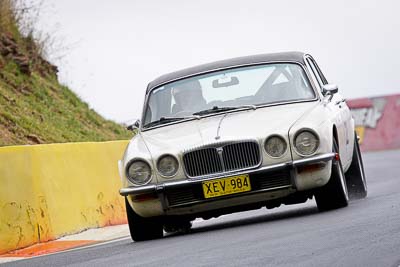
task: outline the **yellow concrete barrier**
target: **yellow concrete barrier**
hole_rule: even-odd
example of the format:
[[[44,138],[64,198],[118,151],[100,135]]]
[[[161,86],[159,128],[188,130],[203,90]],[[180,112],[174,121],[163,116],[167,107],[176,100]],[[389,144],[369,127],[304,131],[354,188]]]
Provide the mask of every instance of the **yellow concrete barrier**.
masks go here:
[[[75,143],[26,146],[0,147],[0,254],[18,248],[24,247],[36,243],[50,240],[89,228],[126,223],[124,200],[118,193],[121,184],[118,172],[117,162],[122,156],[128,141],[115,141],[111,142]]]

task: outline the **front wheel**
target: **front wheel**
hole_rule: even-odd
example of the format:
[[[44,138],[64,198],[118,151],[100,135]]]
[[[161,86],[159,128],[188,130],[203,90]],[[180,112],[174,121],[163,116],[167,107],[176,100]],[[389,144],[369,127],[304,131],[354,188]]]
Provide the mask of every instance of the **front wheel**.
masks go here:
[[[346,174],[347,185],[349,194],[351,199],[359,199],[367,197],[367,186],[364,169],[363,163],[360,150],[359,144],[357,139],[357,135],[355,135],[352,162]]]
[[[318,209],[322,211],[330,210],[348,206],[348,194],[346,182],[340,158],[337,160],[332,160],[332,165],[331,176],[327,184],[317,190],[315,197]],[[333,152],[338,154],[338,147],[335,139],[333,145]]]
[[[126,211],[127,215],[129,228],[131,237],[133,241],[143,241],[147,240],[156,239],[163,237],[163,227],[161,222],[159,218],[146,218],[142,217],[135,213],[135,212],[131,207],[126,198],[125,199]]]
[[[189,232],[192,226],[192,222],[189,220],[175,220],[173,221],[164,223],[164,231],[168,233],[182,233],[184,234]]]

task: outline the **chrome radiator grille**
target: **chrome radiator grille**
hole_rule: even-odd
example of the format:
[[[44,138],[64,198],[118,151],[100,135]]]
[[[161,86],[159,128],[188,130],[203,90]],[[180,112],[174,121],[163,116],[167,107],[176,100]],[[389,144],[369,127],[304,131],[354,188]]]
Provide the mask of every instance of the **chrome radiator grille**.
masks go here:
[[[191,177],[195,177],[230,171],[245,169],[257,166],[261,160],[259,146],[257,142],[253,141],[243,141],[245,142],[240,142],[220,144],[213,145],[212,147],[201,148],[185,153],[183,157],[184,166],[187,174]]]

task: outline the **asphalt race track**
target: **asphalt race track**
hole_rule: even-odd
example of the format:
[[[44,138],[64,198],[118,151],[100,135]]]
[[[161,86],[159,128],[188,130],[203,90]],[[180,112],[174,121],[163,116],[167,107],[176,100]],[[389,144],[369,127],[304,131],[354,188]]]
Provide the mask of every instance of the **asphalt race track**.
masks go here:
[[[192,232],[185,235],[170,235],[159,240],[134,243],[128,238],[106,244],[5,264],[11,266],[164,266],[312,266],[400,266],[400,150],[377,152],[363,154],[369,190],[367,199],[352,201],[347,208],[323,213],[318,213],[314,200],[300,205],[285,206],[272,210],[263,209],[230,215],[207,221],[196,221]]]

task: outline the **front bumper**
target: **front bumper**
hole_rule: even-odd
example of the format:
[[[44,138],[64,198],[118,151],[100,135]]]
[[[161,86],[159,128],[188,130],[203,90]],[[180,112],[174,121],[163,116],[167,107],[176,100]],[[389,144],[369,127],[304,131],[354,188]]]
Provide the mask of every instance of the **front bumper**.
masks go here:
[[[161,206],[164,211],[173,208],[192,206],[201,203],[212,201],[215,199],[204,199],[201,190],[201,185],[203,181],[243,174],[249,174],[252,182],[252,191],[240,193],[240,196],[245,196],[272,191],[290,189],[297,191],[307,190],[324,185],[329,180],[330,172],[330,168],[325,168],[327,162],[335,160],[337,154],[333,153],[327,153],[307,158],[269,166],[263,167],[253,170],[248,170],[231,174],[222,174],[215,177],[205,179],[189,180],[172,181],[159,184],[154,184],[137,187],[120,188],[120,194],[123,196],[129,196],[133,202],[140,202],[149,199],[154,199],[158,198],[161,202]],[[323,169],[323,173],[314,170],[307,173],[307,166],[318,166]],[[229,195],[225,198],[231,198],[239,195]],[[298,170],[306,170],[303,174]],[[225,197],[219,197],[219,201]]]

